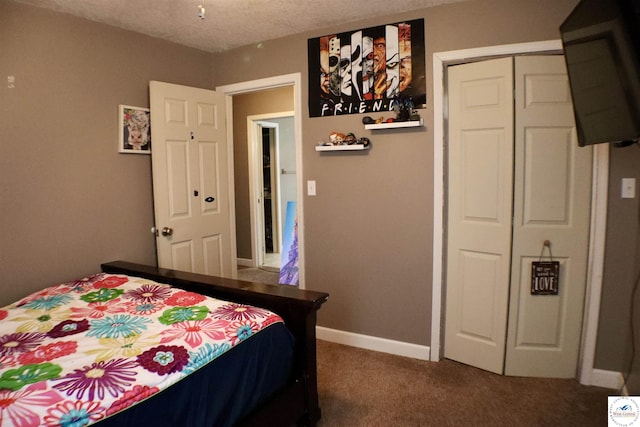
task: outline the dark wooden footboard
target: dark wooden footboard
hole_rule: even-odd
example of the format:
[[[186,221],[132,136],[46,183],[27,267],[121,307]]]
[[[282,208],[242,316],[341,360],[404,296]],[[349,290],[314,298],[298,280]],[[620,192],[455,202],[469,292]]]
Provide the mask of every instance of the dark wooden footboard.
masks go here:
[[[102,272],[113,274],[123,274],[145,278],[229,301],[263,307],[280,315],[295,338],[294,363],[294,379],[278,393],[246,417],[239,425],[243,426],[260,426],[315,425],[321,416],[317,389],[316,339],[315,329],[317,311],[328,298],[328,293],[303,290],[290,286],[263,284],[178,271],[119,261],[102,264]]]

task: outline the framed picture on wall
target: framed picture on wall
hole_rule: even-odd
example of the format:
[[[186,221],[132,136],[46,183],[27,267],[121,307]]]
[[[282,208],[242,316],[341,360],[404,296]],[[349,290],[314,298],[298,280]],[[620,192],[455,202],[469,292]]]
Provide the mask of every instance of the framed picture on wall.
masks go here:
[[[119,153],[147,154],[151,154],[150,116],[150,110],[146,108],[137,107],[125,105],[119,105]]]

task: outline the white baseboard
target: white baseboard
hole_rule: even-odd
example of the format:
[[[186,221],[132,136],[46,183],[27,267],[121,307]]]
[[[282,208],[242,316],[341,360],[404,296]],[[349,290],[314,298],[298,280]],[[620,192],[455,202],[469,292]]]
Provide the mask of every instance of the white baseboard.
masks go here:
[[[623,375],[619,372],[597,369],[593,369],[591,379],[591,385],[606,388],[617,390],[620,390],[623,385],[624,381]],[[623,391],[623,395],[627,395],[626,386]]]
[[[252,259],[236,258],[236,262],[238,266],[239,265],[249,267],[254,267],[255,265],[255,264]]]
[[[430,351],[430,347],[375,337],[358,334],[317,326],[316,329],[316,335],[318,339],[345,345],[407,357],[423,360],[429,360]]]
[[[316,326],[316,335],[318,339],[359,348],[423,360],[430,360],[430,347],[359,334],[337,330],[319,326]],[[619,372],[597,369],[593,369],[591,377],[591,385],[619,391],[624,383],[623,375]],[[622,395],[628,395],[626,388],[622,390]]]

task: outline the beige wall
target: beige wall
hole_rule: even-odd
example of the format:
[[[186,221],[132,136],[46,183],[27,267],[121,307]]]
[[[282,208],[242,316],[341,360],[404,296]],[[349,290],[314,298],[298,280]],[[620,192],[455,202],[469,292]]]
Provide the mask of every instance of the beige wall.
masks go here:
[[[4,228],[0,242],[0,304],[3,305],[43,286],[97,272],[101,262],[122,259],[155,264],[155,242],[150,231],[153,221],[150,155],[118,154],[118,104],[149,107],[148,83],[151,79],[208,88],[212,87],[210,54],[138,34],[3,0],[0,4],[0,185],[0,220]],[[6,83],[8,74],[15,76],[15,88],[9,89]]]
[[[578,0],[479,0],[377,19],[271,41],[218,54],[214,57],[215,86],[300,71],[302,78],[304,180],[317,180],[318,193],[317,197],[305,197],[305,219],[307,288],[329,291],[331,299],[319,314],[320,325],[341,330],[426,345],[430,343],[432,252],[433,144],[432,53],[506,44],[559,39],[558,26],[576,5]],[[361,128],[362,115],[321,118],[308,118],[307,38],[421,17],[425,19],[426,35],[427,109],[419,111],[425,120],[425,129],[371,134]],[[637,227],[629,230],[628,223],[637,224],[638,212],[637,203],[626,202],[624,210],[618,210],[619,182],[617,178],[610,183],[614,203],[610,206],[607,251],[596,363],[596,368],[624,371],[630,360],[630,298],[633,281],[629,278],[637,268]],[[312,147],[334,130],[352,131],[372,139],[374,148],[368,153],[319,155]],[[640,152],[632,155],[615,152],[611,158],[611,171],[616,176],[634,176],[640,168]],[[617,242],[621,235],[627,236],[623,242]]]
[[[330,302],[319,312],[319,321],[322,326],[350,332],[424,345],[430,344],[432,274],[433,180],[433,150],[432,53],[443,51],[559,38],[558,26],[576,4],[576,0],[484,0],[467,2],[399,15],[394,15],[267,42],[214,55],[215,86],[300,71],[302,78],[302,110],[303,180],[317,180],[317,196],[304,198],[306,288],[326,291],[331,294]],[[363,129],[361,115],[320,118],[308,118],[307,38],[404,20],[425,18],[427,93],[427,108],[419,111],[425,120],[425,128],[371,133]],[[321,155],[313,149],[319,140],[326,139],[331,131],[351,132],[371,139],[373,147],[368,153]]]
[[[96,272],[100,262],[119,259],[155,264],[155,243],[149,232],[153,219],[149,156],[117,154],[117,104],[148,106],[148,81],[153,79],[205,88],[295,72],[302,73],[303,115],[302,119],[304,178],[317,180],[318,196],[305,198],[307,287],[330,292],[330,300],[319,313],[321,326],[424,345],[430,342],[432,251],[433,145],[432,56],[434,52],[559,38],[557,28],[577,0],[480,0],[373,20],[263,43],[261,48],[251,46],[213,55],[98,24],[5,1],[0,1],[0,219],[4,227],[0,247],[0,304],[5,304],[42,286]],[[420,17],[425,17],[428,107],[420,112],[425,120],[425,128],[372,134],[361,127],[361,115],[308,119],[307,92],[306,39],[325,34]],[[630,362],[629,320],[634,271],[638,269],[637,236],[638,201],[619,200],[619,178],[639,174],[640,156],[635,146],[612,153],[609,228],[596,368],[624,371]],[[319,155],[313,146],[335,129],[371,137],[374,147],[369,153]],[[16,87],[9,90],[6,85],[7,75],[15,75]]]
[[[602,320],[599,325],[596,355],[597,366],[602,369],[627,372],[631,358],[631,311],[632,303],[636,305],[634,322],[636,331],[640,331],[640,293],[635,293],[635,301],[632,300],[633,290],[640,276],[640,204],[638,196],[634,199],[621,199],[621,178],[635,178],[640,184],[640,150],[638,146],[615,148],[610,148],[610,164],[606,251],[600,316]],[[633,387],[628,390],[640,391],[640,366],[634,368]],[[640,348],[640,336],[636,335],[636,349]]]
[[[234,164],[236,218],[237,258],[252,259],[249,188],[248,138],[247,133],[247,116],[292,111],[294,107],[293,96],[292,86],[233,96]]]

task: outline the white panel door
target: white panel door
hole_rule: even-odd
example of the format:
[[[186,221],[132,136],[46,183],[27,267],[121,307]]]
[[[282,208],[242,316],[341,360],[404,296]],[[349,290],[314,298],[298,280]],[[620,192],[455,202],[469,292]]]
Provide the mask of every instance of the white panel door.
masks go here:
[[[445,357],[498,373],[503,372],[507,318],[510,265],[513,180],[513,97],[512,58],[500,59],[449,67],[449,90],[448,235],[445,339]]]
[[[152,152],[152,162],[158,261],[160,267],[218,276],[235,277],[235,249],[230,193],[230,160],[232,152],[226,138],[225,97],[223,93],[153,81],[150,85],[151,124],[153,141]]]
[[[560,56],[528,56],[516,58],[515,67],[516,94],[514,220],[510,308],[505,371],[507,375],[563,378],[575,378],[579,353],[586,281],[590,212],[592,149],[578,147],[570,93],[564,58]],[[549,241],[553,259],[560,262],[560,277],[557,295],[531,295],[531,263],[539,260],[545,240]],[[543,261],[549,261],[549,250],[545,250]]]

